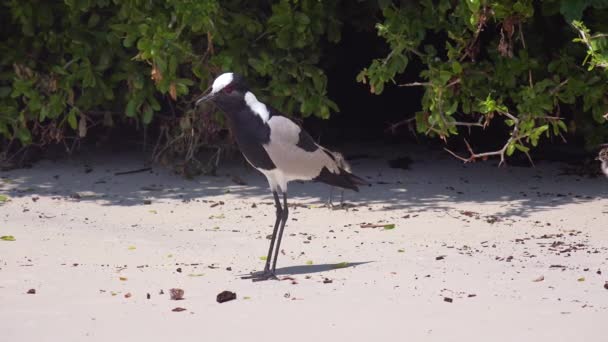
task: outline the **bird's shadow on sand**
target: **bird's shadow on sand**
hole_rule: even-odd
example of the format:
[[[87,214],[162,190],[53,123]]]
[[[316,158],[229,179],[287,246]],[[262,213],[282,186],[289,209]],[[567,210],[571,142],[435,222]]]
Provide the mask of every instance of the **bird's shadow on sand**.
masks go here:
[[[374,261],[366,261],[364,262],[348,262],[328,264],[304,265],[299,265],[277,268],[275,272],[276,275],[302,275],[309,274],[318,273],[341,269],[349,268],[373,262]],[[244,274],[243,276],[247,276],[250,274]]]

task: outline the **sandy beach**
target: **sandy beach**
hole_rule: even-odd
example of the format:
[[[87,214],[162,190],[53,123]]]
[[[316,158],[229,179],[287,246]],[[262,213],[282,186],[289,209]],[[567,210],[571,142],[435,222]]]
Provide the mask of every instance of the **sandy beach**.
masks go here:
[[[157,165],[148,172],[120,175],[114,173],[142,168],[142,156],[137,153],[78,155],[68,160],[39,162],[31,168],[0,172],[0,194],[7,196],[0,205],[0,236],[14,236],[14,241],[0,241],[0,340],[7,342],[32,341],[516,341],[607,341],[605,325],[608,315],[608,179],[563,174],[564,164],[540,162],[534,167],[496,167],[496,161],[466,165],[444,153],[413,146],[392,150],[373,148],[356,150],[366,156],[352,161],[353,171],[373,183],[359,192],[345,192],[346,208],[327,209],[328,185],[296,182],[290,185],[290,214],[278,263],[279,281],[252,282],[239,277],[263,267],[274,219],[273,201],[264,177],[239,161],[223,162],[217,176],[201,176],[189,181]],[[408,155],[413,161],[409,169],[390,168],[386,160]],[[219,304],[215,297],[225,289],[236,293],[238,299]],[[184,289],[183,300],[170,300],[170,288]]]

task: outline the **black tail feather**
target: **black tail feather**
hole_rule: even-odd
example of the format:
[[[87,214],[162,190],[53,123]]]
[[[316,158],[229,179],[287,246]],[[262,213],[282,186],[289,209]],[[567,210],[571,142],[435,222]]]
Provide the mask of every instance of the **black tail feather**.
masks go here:
[[[319,175],[312,180],[321,182],[341,188],[353,190],[358,192],[359,190],[358,186],[369,185],[369,183],[360,177],[348,172],[343,169],[339,168],[340,173],[338,174],[330,172],[327,168],[324,167]]]

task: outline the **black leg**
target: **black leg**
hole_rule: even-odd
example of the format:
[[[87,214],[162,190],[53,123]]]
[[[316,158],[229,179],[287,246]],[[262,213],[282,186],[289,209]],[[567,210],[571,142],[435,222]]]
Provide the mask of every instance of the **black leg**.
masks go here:
[[[277,239],[272,268],[272,273],[274,274],[276,267],[277,260],[280,249],[280,245],[284,229],[288,218],[288,214],[287,193],[283,191],[283,203],[282,220]]]
[[[255,273],[250,276],[245,276],[241,279],[252,279],[253,281],[257,281],[266,280],[271,278],[275,278],[274,273],[270,271],[270,265],[272,253],[276,239],[277,235],[278,228],[283,216],[283,209],[282,209],[278,193],[275,191],[273,191],[274,201],[275,199],[276,215],[276,219],[272,235],[265,266],[263,272],[259,272]]]
[[[278,193],[275,191],[273,191],[274,201],[275,199],[276,215],[276,219],[269,248],[265,266],[264,273],[268,272],[270,268],[270,264],[273,250],[277,235],[278,228],[283,216],[283,212],[284,210],[281,205]]]

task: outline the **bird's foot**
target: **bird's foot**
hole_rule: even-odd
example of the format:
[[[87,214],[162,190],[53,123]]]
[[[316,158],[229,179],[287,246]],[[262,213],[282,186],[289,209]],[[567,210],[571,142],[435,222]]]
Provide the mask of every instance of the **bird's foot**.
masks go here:
[[[263,270],[265,271],[251,273],[250,275],[244,276],[240,278],[243,279],[250,279],[254,282],[269,280],[278,280],[277,276],[275,275],[273,271],[267,270]]]

